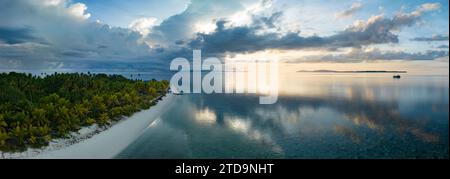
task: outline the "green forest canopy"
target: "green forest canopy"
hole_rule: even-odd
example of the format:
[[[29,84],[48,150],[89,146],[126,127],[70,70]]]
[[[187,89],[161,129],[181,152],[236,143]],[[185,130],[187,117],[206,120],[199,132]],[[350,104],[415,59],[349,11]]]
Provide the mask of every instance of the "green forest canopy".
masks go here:
[[[147,82],[140,80],[131,80],[119,75],[91,74],[60,74],[56,73],[42,77],[33,76],[29,74],[11,72],[11,73],[0,73],[0,151],[22,151],[30,147],[37,148],[48,145],[49,141],[54,138],[66,137],[71,131],[78,131],[81,127],[96,124],[102,126],[107,125],[112,121],[120,119],[124,116],[128,116],[142,109],[146,109],[155,104],[155,99],[164,94],[168,90],[169,82],[152,80]]]

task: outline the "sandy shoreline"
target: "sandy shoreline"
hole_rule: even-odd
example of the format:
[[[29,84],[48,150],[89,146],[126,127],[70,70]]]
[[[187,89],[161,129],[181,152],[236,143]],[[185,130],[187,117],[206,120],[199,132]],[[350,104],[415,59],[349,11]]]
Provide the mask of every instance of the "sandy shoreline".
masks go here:
[[[28,149],[27,151],[19,153],[4,153],[2,158],[21,158],[44,159],[104,159],[113,158],[130,144],[138,137],[139,137],[150,124],[157,119],[173,105],[174,105],[173,100],[174,96],[169,93],[164,97],[154,106],[149,109],[143,110],[136,113],[129,117],[122,120],[106,129],[99,128],[95,126],[86,127],[79,130],[78,133],[74,133],[70,139],[57,139],[52,142],[46,147],[42,149]]]

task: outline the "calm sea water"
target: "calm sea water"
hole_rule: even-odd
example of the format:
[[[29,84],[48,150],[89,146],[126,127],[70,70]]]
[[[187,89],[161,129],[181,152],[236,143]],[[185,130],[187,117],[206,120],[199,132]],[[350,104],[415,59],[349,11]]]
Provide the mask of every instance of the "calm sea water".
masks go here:
[[[449,76],[423,76],[405,75],[399,80],[393,79],[391,74],[331,74],[309,73],[292,73],[280,76],[279,87],[280,92],[278,102],[272,105],[260,105],[258,96],[247,94],[188,94],[174,97],[176,105],[148,127],[144,134],[118,155],[117,158],[286,158],[449,158]]]

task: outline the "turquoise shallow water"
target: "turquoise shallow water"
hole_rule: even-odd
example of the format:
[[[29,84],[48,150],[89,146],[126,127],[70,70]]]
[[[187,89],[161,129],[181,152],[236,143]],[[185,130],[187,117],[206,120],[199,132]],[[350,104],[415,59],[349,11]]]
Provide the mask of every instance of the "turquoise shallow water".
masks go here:
[[[294,74],[282,78],[279,85],[280,91],[278,102],[272,105],[260,105],[258,96],[246,94],[188,94],[175,97],[175,106],[148,127],[143,135],[136,140],[116,157],[121,158],[317,158],[449,158],[448,132],[449,122],[449,95],[448,76],[405,76],[399,80],[395,80],[389,75],[362,75]]]

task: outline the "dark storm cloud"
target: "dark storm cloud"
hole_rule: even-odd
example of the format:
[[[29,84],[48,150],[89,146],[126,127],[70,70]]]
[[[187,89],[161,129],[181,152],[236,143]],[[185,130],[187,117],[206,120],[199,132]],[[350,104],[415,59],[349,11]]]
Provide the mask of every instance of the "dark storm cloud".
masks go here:
[[[177,45],[183,45],[185,42],[182,40],[178,40],[174,43]]]
[[[40,39],[33,36],[33,30],[29,27],[20,28],[4,27],[0,27],[0,41],[3,41],[4,43],[11,44],[18,44],[28,42],[34,42],[43,43],[43,40]]]
[[[449,41],[449,39],[448,35],[434,35],[430,37],[417,37],[410,40],[415,41],[422,41],[426,42],[437,41]]]
[[[102,23],[94,22],[88,20],[90,14],[86,12],[86,5],[78,3],[72,3],[67,0],[56,1],[48,0],[37,1],[33,0],[4,0],[0,2],[0,68],[4,69],[19,68],[49,68],[48,64],[67,64],[65,65],[54,65],[49,67],[66,67],[77,59],[95,61],[121,60],[126,61],[147,55],[149,47],[144,43],[138,41],[143,37],[138,33],[125,28],[113,27]]]
[[[216,23],[217,27],[214,33],[208,34],[198,34],[196,39],[192,40],[189,44],[192,48],[198,48],[210,53],[217,53],[234,52],[238,53],[243,52],[252,52],[267,49],[293,49],[298,48],[319,47],[326,43],[324,39],[320,37],[302,37],[295,33],[289,33],[280,37],[278,33],[267,33],[263,35],[256,34],[256,30],[260,30],[259,26],[244,26],[229,28],[225,28],[224,25],[227,22],[222,20]]]
[[[399,13],[391,18],[386,18],[381,15],[372,17],[366,21],[359,21],[342,31],[330,36],[312,36],[304,37],[296,32],[291,32],[283,34],[271,32],[261,34],[260,31],[265,28],[260,25],[263,23],[270,27],[275,23],[281,14],[275,14],[268,18],[264,18],[254,19],[252,24],[247,26],[225,27],[227,21],[221,20],[216,23],[217,28],[214,32],[209,34],[201,33],[197,34],[197,38],[193,40],[189,43],[192,48],[201,48],[206,51],[212,53],[217,53],[234,52],[238,53],[245,52],[253,52],[268,49],[294,49],[317,48],[329,48],[360,47],[368,45],[376,44],[399,43],[398,35],[393,32],[405,27],[411,26],[419,21],[422,14],[425,10],[417,10],[410,13]]]

